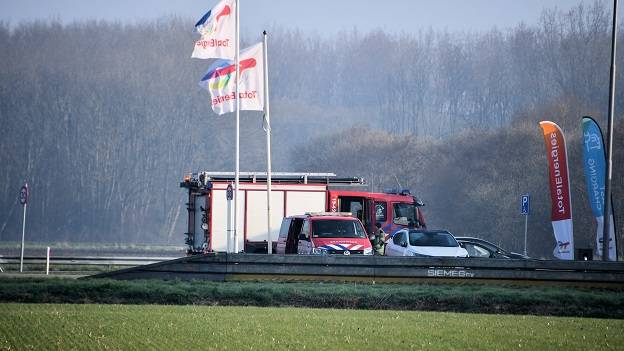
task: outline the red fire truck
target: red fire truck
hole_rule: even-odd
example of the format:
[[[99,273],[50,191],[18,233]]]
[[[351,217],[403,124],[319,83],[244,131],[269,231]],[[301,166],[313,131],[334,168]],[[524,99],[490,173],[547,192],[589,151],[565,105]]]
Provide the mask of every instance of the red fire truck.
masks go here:
[[[271,240],[274,249],[282,220],[285,217],[313,212],[350,212],[363,223],[367,232],[372,233],[375,229],[375,224],[379,222],[388,236],[405,227],[427,227],[421,207],[425,205],[406,189],[390,190],[379,193],[367,192],[368,185],[360,178],[341,178],[332,173],[271,173]],[[265,172],[240,172],[239,177],[239,198],[236,242],[227,239],[233,236],[228,234],[228,220],[233,214],[231,202],[231,190],[234,184],[234,174],[230,172],[200,172],[187,175],[179,186],[188,190],[188,226],[185,234],[188,254],[195,254],[215,251],[220,252],[236,247],[241,251],[252,253],[267,252],[268,233],[267,198],[267,178]]]

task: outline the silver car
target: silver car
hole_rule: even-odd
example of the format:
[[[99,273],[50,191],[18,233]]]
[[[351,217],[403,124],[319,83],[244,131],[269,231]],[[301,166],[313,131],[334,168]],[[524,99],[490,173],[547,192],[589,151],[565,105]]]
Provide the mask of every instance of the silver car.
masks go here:
[[[385,255],[390,256],[404,256],[427,257],[468,257],[468,252],[463,248],[459,244],[451,234],[445,230],[434,230],[404,229],[395,233],[388,241],[385,248]]]

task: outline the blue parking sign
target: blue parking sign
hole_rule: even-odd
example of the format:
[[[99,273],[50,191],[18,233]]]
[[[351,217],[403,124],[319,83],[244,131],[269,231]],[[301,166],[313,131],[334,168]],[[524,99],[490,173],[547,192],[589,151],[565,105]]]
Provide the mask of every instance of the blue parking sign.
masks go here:
[[[526,195],[522,195],[521,200],[521,214],[526,215],[528,215],[530,210],[530,198],[529,194],[524,194]]]

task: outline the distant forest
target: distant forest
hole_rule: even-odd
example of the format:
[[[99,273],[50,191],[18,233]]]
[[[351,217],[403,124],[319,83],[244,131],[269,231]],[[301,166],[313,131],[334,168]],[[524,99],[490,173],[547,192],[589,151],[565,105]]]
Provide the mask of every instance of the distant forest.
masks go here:
[[[545,9],[538,24],[466,33],[426,30],[417,33],[361,32],[354,29],[325,39],[290,28],[269,28],[269,66],[272,118],[274,171],[334,172],[339,175],[365,177],[372,191],[400,185],[411,188],[426,204],[425,211],[430,227],[447,228],[456,234],[480,236],[520,252],[523,247],[524,217],[519,214],[520,195],[529,191],[533,197],[529,228],[529,255],[549,258],[556,243],[552,234],[545,148],[538,120],[553,120],[566,132],[572,181],[574,223],[576,247],[594,248],[595,224],[588,204],[582,167],[581,116],[590,114],[606,129],[608,99],[611,11],[598,1],[589,7],[580,5],[568,12]],[[28,180],[32,195],[28,210],[27,240],[33,242],[112,242],[183,245],[186,218],[185,193],[178,185],[184,174],[198,170],[234,171],[234,114],[217,116],[210,109],[209,95],[196,85],[211,61],[190,58],[196,34],[192,32],[193,19],[171,17],[134,24],[93,21],[65,25],[52,21],[22,23],[13,27],[0,22],[0,242],[21,240],[21,207],[16,199],[21,184]],[[242,112],[241,168],[244,172],[265,170],[265,141],[260,112]],[[623,70],[617,72],[614,197],[619,234],[624,232],[624,179]],[[262,36],[245,34],[242,47],[258,42]],[[624,55],[619,54],[618,65],[624,67]]]

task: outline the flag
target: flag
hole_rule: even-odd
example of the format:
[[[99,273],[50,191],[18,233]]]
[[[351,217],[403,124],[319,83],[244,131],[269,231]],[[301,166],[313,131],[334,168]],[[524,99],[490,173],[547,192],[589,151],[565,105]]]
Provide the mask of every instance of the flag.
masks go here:
[[[201,59],[216,58],[233,59],[235,55],[236,19],[235,20],[236,0],[222,0],[213,8],[204,15],[195,25],[195,30],[202,36],[195,44],[192,57]]]
[[[596,244],[598,256],[602,257],[604,220],[605,168],[605,154],[602,133],[599,126],[593,118],[589,117],[582,117],[583,141],[583,159],[588,196],[591,208],[597,223]],[[615,230],[613,211],[613,207],[611,206],[609,238],[609,260],[616,261],[617,259],[616,251]]]
[[[560,259],[573,260],[574,256],[573,228],[569,178],[568,175],[568,164],[565,140],[563,133],[557,124],[549,121],[541,121],[540,126],[543,131],[543,136],[545,141],[549,166],[551,199],[551,217],[554,234],[557,244],[553,252],[554,256]]]
[[[262,111],[264,107],[264,87],[263,58],[262,43],[258,43],[240,52],[240,73],[241,77],[239,85],[240,110],[251,110]],[[235,62],[231,60],[218,60],[211,65],[206,73],[199,83],[201,87],[209,91],[211,96],[211,103],[213,111],[220,115],[229,112],[235,112],[236,82],[236,73]]]

